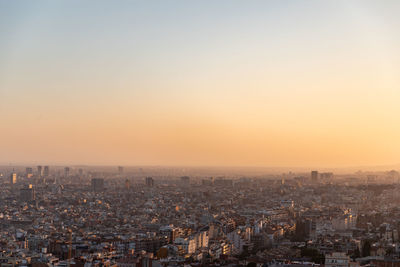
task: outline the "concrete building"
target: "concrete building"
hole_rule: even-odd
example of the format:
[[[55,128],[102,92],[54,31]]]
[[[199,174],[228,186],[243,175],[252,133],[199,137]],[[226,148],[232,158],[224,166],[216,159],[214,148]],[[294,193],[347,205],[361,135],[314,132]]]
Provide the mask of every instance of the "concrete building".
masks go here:
[[[146,186],[149,187],[153,187],[154,185],[154,179],[151,177],[146,177],[145,182],[146,182]]]
[[[12,185],[17,183],[17,174],[14,172],[13,171],[10,175],[10,184]]]
[[[70,168],[69,167],[65,167],[64,170],[64,177],[69,177],[70,175]]]
[[[91,181],[91,185],[92,191],[96,192],[100,192],[104,191],[104,179],[100,178],[93,178]]]
[[[350,261],[350,257],[345,254],[347,253],[337,252],[333,252],[333,253],[325,255],[325,267],[349,267]]]
[[[30,167],[26,167],[26,176],[27,178],[31,178],[33,175],[33,169]]]
[[[34,189],[32,185],[30,185],[24,188],[20,189],[20,200],[23,202],[30,202],[34,200],[35,200],[35,193]]]
[[[43,169],[41,165],[37,166],[37,173],[38,177],[42,177],[43,173]]]
[[[319,176],[318,171],[311,171],[311,181],[314,182],[318,182],[318,180]]]
[[[44,177],[48,177],[50,172],[49,170],[49,166],[44,166],[43,175]]]

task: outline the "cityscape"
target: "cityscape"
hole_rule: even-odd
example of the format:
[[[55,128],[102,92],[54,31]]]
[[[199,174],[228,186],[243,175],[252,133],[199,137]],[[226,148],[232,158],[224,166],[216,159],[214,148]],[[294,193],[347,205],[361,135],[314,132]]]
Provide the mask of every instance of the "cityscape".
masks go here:
[[[114,0],[34,0],[0,0],[0,267],[360,267],[400,267],[400,0],[395,0]]]
[[[168,169],[128,167],[75,167],[37,166],[22,168],[3,167],[1,174],[0,250],[2,266],[121,266],[125,267],[148,266],[249,266],[328,266],[398,266],[400,250],[399,232],[400,228],[400,175],[397,171],[377,172],[361,172],[336,175],[331,172],[287,173],[251,176],[236,175],[211,177],[204,174],[201,169],[195,170],[175,168]]]

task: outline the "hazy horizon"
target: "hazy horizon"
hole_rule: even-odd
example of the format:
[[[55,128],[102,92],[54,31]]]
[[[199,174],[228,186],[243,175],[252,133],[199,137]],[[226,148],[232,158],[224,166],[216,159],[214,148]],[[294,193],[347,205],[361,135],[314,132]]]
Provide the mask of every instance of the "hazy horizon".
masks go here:
[[[110,171],[114,171],[120,166],[129,172],[136,169],[149,170],[179,170],[185,172],[192,173],[198,171],[204,172],[225,171],[230,174],[252,175],[257,174],[273,175],[285,173],[309,174],[311,171],[316,170],[322,172],[333,172],[339,175],[347,175],[360,172],[369,173],[384,173],[394,170],[400,172],[400,164],[368,166],[344,166],[340,167],[328,166],[252,166],[220,166],[216,165],[212,166],[198,165],[107,165],[85,164],[64,163],[50,164],[47,162],[29,162],[4,164],[0,162],[0,168],[8,169],[12,170],[16,168],[24,172],[26,167],[36,168],[38,166],[50,166],[51,168],[62,169],[67,166],[72,168],[101,169],[106,169]]]
[[[0,146],[0,161],[6,165],[12,163],[110,165],[139,166],[231,166],[277,168],[350,168],[357,166],[395,166],[400,164],[400,127],[398,122],[400,91],[400,1],[248,1],[187,1],[121,2],[117,5],[108,1],[85,2],[55,1],[2,1],[0,6],[0,121],[2,126]]]

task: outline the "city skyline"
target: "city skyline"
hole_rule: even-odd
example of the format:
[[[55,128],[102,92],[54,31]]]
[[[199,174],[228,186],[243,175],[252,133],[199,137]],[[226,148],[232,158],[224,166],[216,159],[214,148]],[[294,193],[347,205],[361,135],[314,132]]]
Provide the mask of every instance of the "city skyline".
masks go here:
[[[0,267],[363,267],[400,267],[400,104],[400,1],[352,0],[321,1],[317,0],[242,1],[236,0],[202,1],[155,0],[137,1],[127,0],[105,1],[38,0],[34,1],[0,1]]]
[[[16,164],[69,165],[73,164],[138,166],[142,165],[183,166],[228,166],[336,168],[358,166],[396,165],[400,163],[400,127],[398,122],[400,91],[400,34],[399,3],[395,1],[338,1],[332,2],[304,1],[253,1],[245,4],[239,1],[197,2],[122,2],[117,5],[104,1],[76,3],[66,1],[4,2],[0,3],[0,119],[2,127],[0,146],[0,161],[2,165]]]

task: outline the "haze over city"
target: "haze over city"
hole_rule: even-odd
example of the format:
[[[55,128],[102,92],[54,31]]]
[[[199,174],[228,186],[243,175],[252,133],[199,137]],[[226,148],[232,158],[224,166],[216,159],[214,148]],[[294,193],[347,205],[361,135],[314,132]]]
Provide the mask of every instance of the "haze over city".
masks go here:
[[[400,267],[400,1],[344,0],[211,1],[145,0],[82,1],[62,0],[4,1],[0,6],[0,267]]]
[[[255,1],[246,4],[241,1],[121,1],[117,4],[110,1],[83,2],[57,1],[1,1],[0,6],[0,116],[1,120],[0,161],[3,165],[50,164],[201,166],[303,167],[308,168],[394,165],[399,163],[400,68],[400,3],[396,1]]]

